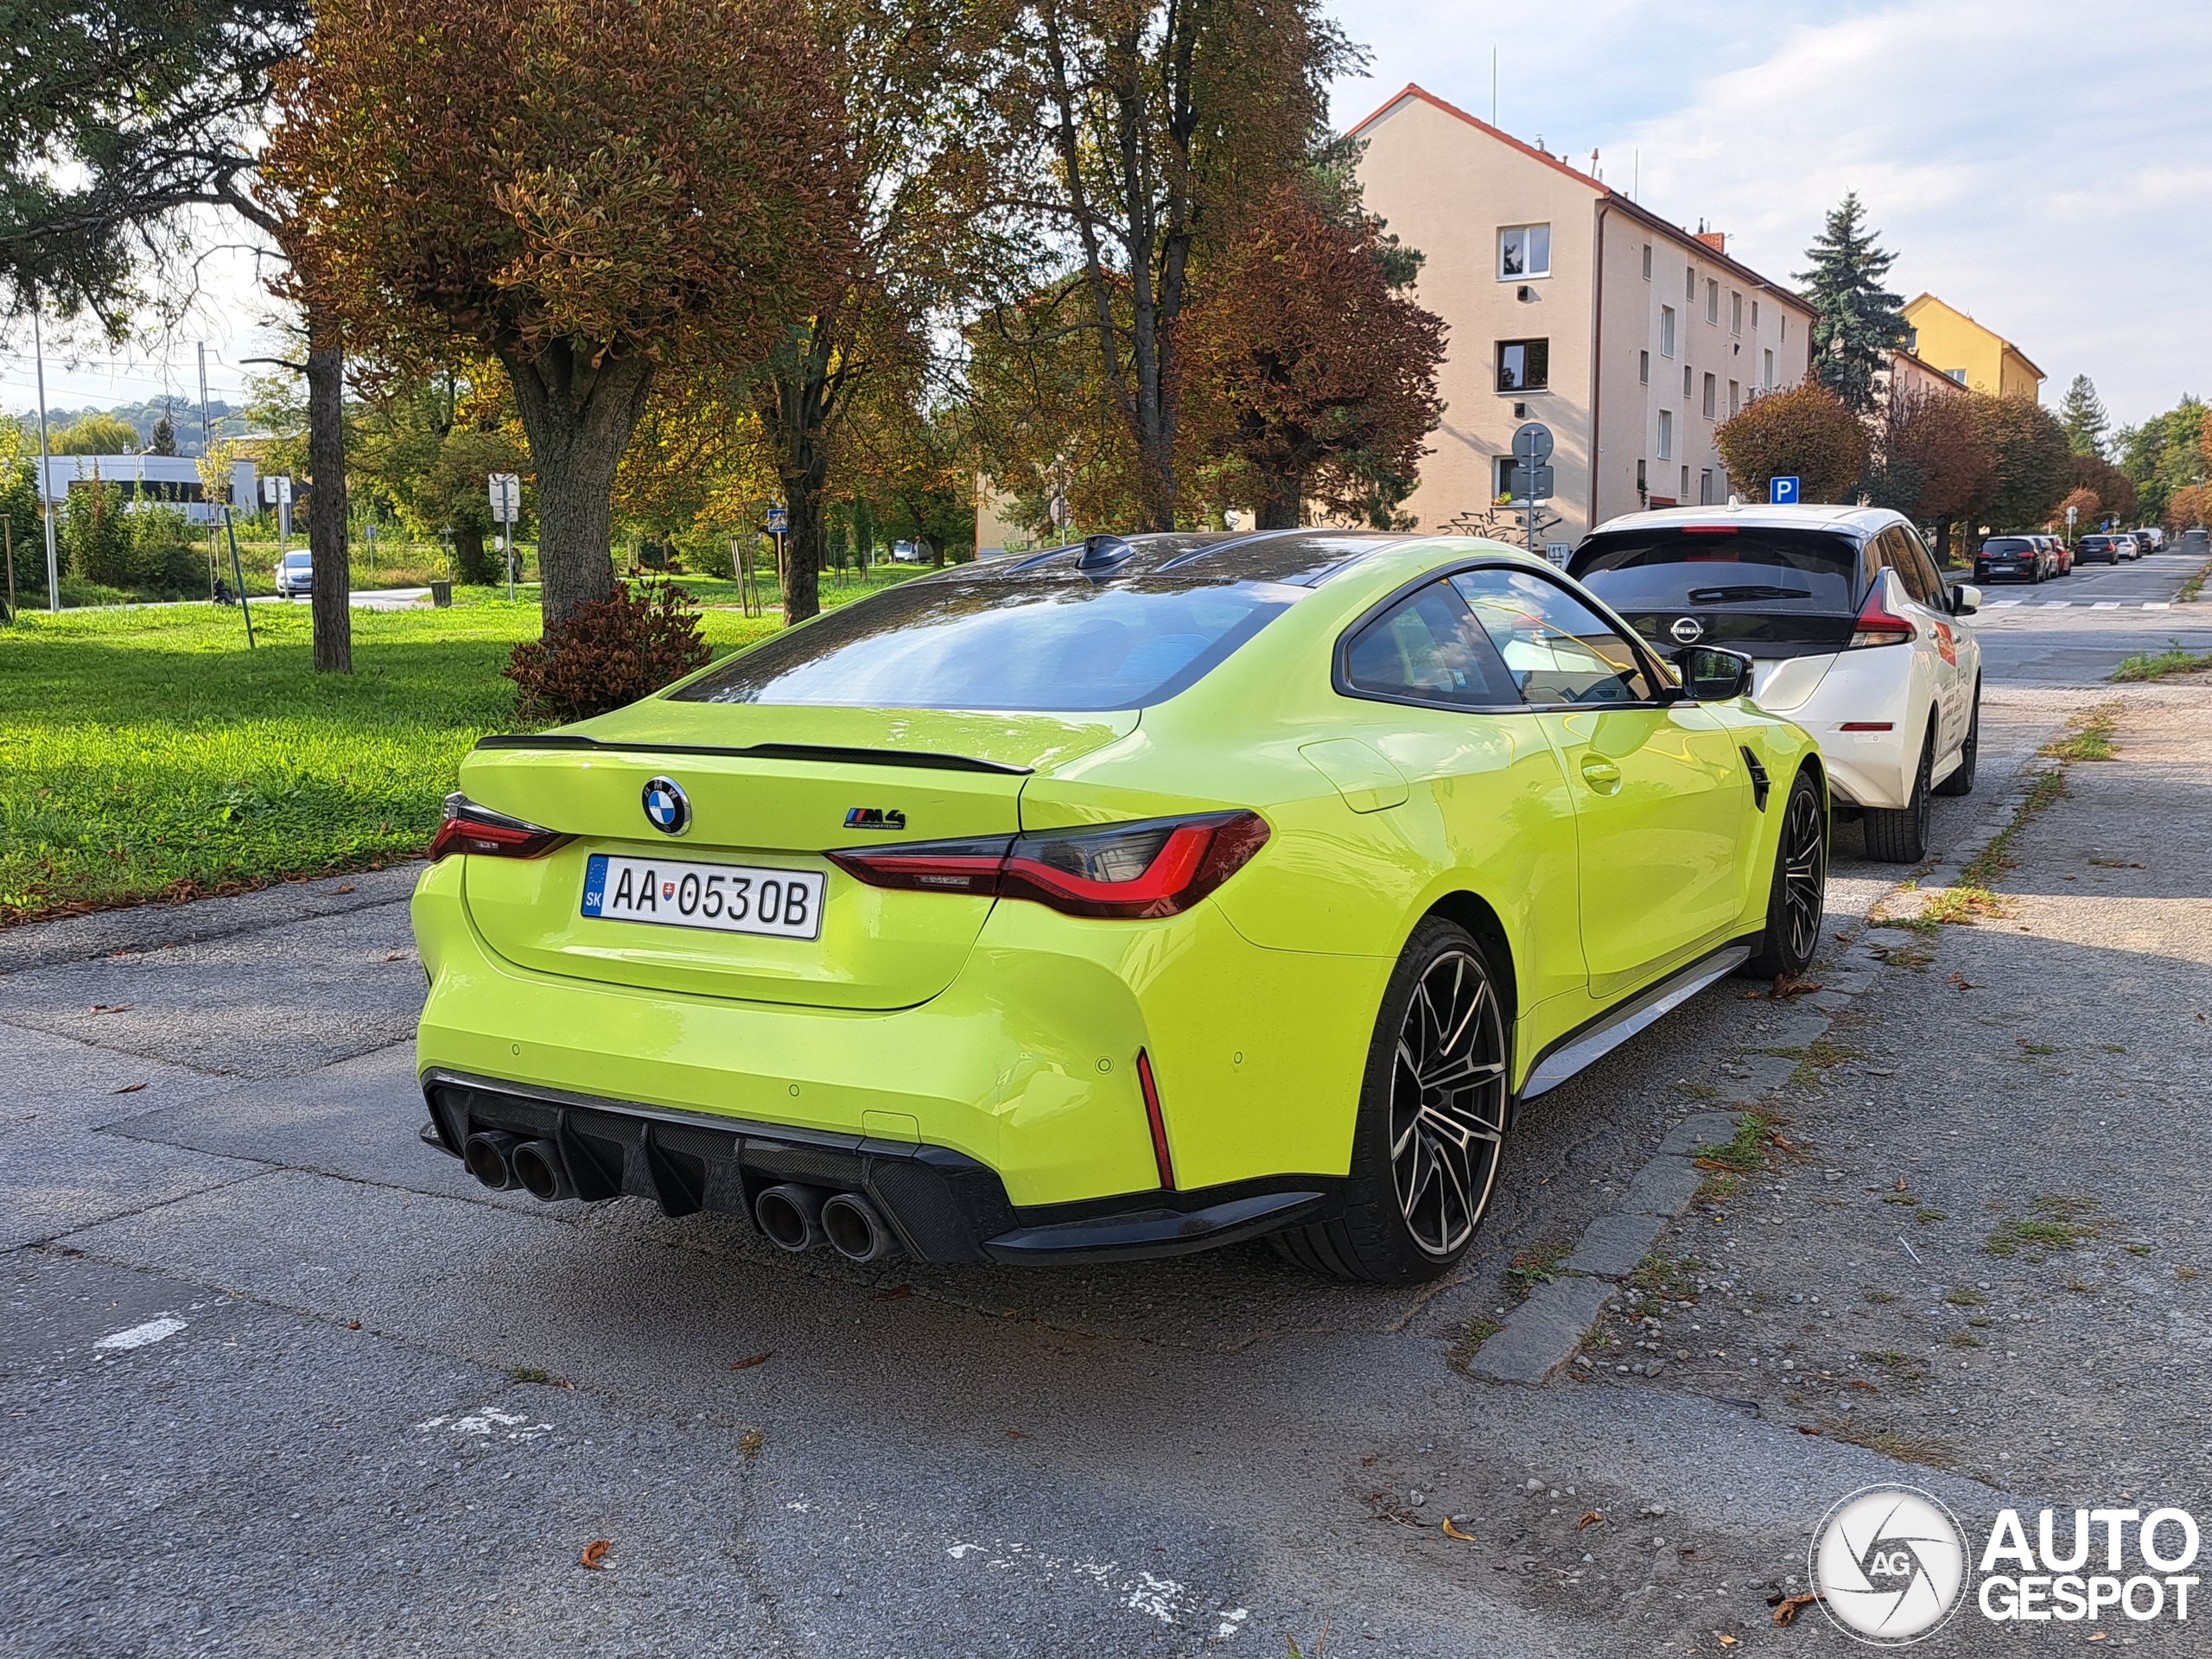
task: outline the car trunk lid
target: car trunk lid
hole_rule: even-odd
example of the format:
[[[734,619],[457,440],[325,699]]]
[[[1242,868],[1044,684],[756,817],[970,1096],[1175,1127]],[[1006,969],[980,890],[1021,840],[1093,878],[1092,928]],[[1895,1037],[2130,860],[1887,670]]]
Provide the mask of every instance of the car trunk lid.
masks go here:
[[[1135,728],[1135,712],[1071,716],[687,703],[655,700],[552,734],[489,739],[462,766],[463,792],[492,810],[559,830],[574,838],[540,860],[470,857],[463,885],[469,914],[488,945],[524,968],[646,989],[860,1010],[912,1006],[938,995],[959,971],[992,906],[988,897],[870,888],[831,865],[825,851],[901,840],[1011,836],[1020,830],[1020,794],[1032,772],[1107,745]],[[582,914],[586,879],[594,856],[813,873],[824,878],[818,938],[774,937]],[[680,836],[660,833],[645,810],[645,790],[658,778],[674,781],[690,804],[689,822]]]

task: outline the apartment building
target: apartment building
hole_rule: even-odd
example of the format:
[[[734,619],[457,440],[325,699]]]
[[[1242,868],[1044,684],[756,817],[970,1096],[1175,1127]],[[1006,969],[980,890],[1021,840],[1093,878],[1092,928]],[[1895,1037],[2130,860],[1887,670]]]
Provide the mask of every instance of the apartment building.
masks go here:
[[[1506,486],[1512,433],[1526,421],[1540,421],[1554,434],[1554,486],[1541,540],[1554,550],[1570,547],[1592,525],[1643,507],[1723,501],[1728,493],[1726,469],[1713,445],[1714,429],[1758,391],[1795,385],[1807,372],[1813,310],[1790,290],[1729,257],[1720,232],[1691,232],[1654,214],[1585,172],[1410,85],[1352,130],[1368,143],[1360,173],[1368,207],[1425,257],[1417,296],[1451,327],[1440,386],[1447,408],[1408,509],[1424,528],[1482,525]]]
[[[1923,293],[1905,306],[1903,314],[1908,327],[1906,350],[1970,390],[1999,395],[2038,397],[2044,374],[2014,344],[1931,294]]]

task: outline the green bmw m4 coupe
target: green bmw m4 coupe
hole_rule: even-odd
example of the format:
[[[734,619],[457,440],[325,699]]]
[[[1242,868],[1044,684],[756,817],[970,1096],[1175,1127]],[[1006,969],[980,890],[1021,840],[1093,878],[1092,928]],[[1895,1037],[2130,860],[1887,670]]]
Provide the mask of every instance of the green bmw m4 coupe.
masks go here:
[[[543,734],[487,737],[466,761],[412,911],[430,986],[418,1044],[431,1141],[493,1188],[744,1213],[782,1248],[937,1262],[1069,1262],[1173,1255],[1261,1236],[1308,1268],[1383,1283],[1432,1278],[1460,1258],[1484,1213],[1517,1110],[1725,974],[1802,970],[1818,942],[1827,864],[1827,792],[1815,742],[1747,702],[1748,659],[1696,648],[1665,663],[1598,601],[1543,563],[1483,539],[1304,531],[1114,537],[925,576],[792,629],[623,710]]]

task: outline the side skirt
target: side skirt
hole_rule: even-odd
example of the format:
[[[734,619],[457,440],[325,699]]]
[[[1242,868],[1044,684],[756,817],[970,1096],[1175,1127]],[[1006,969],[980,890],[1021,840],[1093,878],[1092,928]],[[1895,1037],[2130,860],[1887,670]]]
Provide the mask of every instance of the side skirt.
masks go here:
[[[1730,944],[1682,970],[1605,1011],[1590,1023],[1559,1040],[1538,1058],[1519,1090],[1518,1100],[1524,1103],[1557,1087],[1664,1017],[1694,995],[1732,973],[1751,957],[1751,945],[1738,942]]]

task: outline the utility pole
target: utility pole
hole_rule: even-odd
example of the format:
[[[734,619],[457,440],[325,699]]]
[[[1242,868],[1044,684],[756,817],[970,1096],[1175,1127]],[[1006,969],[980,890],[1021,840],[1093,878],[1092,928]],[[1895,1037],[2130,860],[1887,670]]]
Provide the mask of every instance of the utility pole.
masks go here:
[[[38,492],[43,514],[50,614],[60,612],[58,550],[52,502],[49,499],[50,457],[46,397],[43,379],[42,346],[39,321],[40,304],[35,285],[31,290],[35,354],[39,411],[41,468]]]

